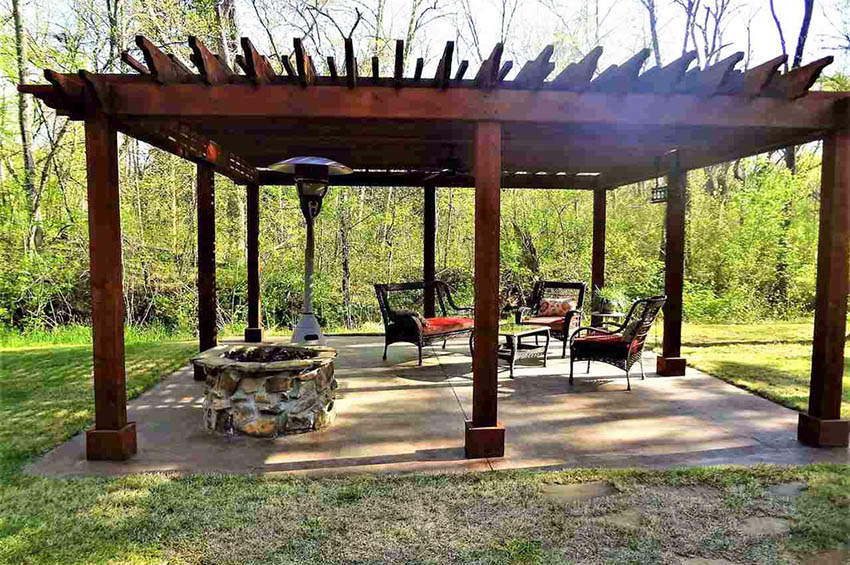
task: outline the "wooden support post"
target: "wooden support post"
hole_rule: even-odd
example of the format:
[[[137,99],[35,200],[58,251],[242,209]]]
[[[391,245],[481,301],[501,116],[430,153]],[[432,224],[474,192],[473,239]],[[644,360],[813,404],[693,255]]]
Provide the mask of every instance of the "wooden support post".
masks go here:
[[[197,270],[199,351],[203,351],[217,346],[217,306],[216,283],[215,246],[214,168],[210,165],[205,163],[197,163],[197,213],[198,233]],[[202,369],[195,367],[195,380],[205,380],[205,375]]]
[[[605,284],[606,227],[607,207],[607,190],[598,188],[594,190],[593,205],[592,259],[591,274],[591,305],[598,289],[602,289]],[[597,317],[599,319],[591,318],[591,325],[601,325],[602,319]]]
[[[426,284],[424,296],[424,317],[429,318],[435,316],[435,287],[429,283],[433,283],[436,275],[436,200],[436,188],[432,183],[424,186],[423,256],[423,277]]]
[[[473,365],[473,407],[472,420],[466,422],[465,449],[467,458],[500,457],[504,455],[504,428],[497,420],[498,348],[500,263],[500,190],[501,168],[501,125],[496,122],[480,122],[476,124],[474,147],[475,189],[475,256],[474,260],[475,322]]]
[[[120,219],[117,132],[115,124],[103,113],[95,112],[86,117],[85,123],[90,265],[91,307],[93,342],[93,368],[95,407],[95,427],[86,432],[86,455],[88,460],[124,460],[136,453],[136,425],[127,421],[124,354],[124,311],[122,273],[122,245]]]
[[[668,178],[668,198],[666,212],[666,250],[665,291],[667,298],[664,308],[662,356],[657,358],[657,374],[667,376],[681,376],[685,374],[686,361],[681,355],[681,332],[682,328],[684,265],[685,256],[687,179],[687,172],[681,170],[678,152],[673,155],[673,161]]]
[[[846,314],[848,283],[848,233],[850,229],[850,122],[846,117],[840,123],[844,128],[830,134],[824,139],[822,169],[814,335],[808,413],[799,415],[798,440],[814,446],[847,446],[850,433],[850,420],[840,420],[846,326]]]
[[[259,260],[259,186],[254,183],[246,185],[247,195],[247,280],[248,292],[248,326],[245,330],[245,341],[257,343],[263,341],[263,330],[261,319],[260,269]]]

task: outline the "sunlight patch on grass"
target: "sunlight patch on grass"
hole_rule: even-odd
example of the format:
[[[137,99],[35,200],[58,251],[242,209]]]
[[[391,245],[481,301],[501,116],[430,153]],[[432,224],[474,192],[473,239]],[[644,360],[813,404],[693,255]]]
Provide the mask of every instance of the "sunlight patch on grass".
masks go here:
[[[31,456],[44,451],[65,440],[87,426],[93,419],[93,400],[92,355],[90,346],[53,346],[49,348],[22,348],[3,351],[0,366],[0,473],[18,466]],[[125,348],[128,398],[133,398],[156,383],[164,376],[185,365],[198,348],[194,342],[172,342],[130,343]]]

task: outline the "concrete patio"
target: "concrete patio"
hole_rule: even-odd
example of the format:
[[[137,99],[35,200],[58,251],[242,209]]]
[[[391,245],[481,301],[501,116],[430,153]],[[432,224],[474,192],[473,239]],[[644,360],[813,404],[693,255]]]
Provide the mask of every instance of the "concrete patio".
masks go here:
[[[79,434],[32,463],[26,472],[45,475],[126,474],[144,472],[235,473],[311,472],[316,473],[425,471],[455,472],[485,470],[578,467],[630,467],[661,468],[726,464],[850,462],[849,448],[816,449],[797,443],[797,413],[690,368],[684,377],[657,377],[654,357],[646,357],[647,379],[633,378],[632,392],[626,392],[624,373],[606,365],[592,364],[590,374],[585,374],[586,363],[577,363],[576,385],[568,385],[569,359],[560,359],[560,343],[555,342],[545,369],[538,359],[517,363],[516,378],[510,380],[506,367],[500,372],[499,419],[507,427],[505,458],[468,460],[463,456],[464,419],[470,414],[472,398],[471,360],[465,339],[453,340],[445,351],[437,347],[427,349],[424,366],[418,368],[414,346],[391,345],[387,362],[382,360],[383,336],[330,337],[330,345],[338,349],[336,420],[327,430],[272,439],[226,438],[210,435],[202,429],[203,383],[194,382],[190,366],[180,369],[128,405],[129,419],[138,425],[138,455],[126,462],[86,461],[84,434]]]

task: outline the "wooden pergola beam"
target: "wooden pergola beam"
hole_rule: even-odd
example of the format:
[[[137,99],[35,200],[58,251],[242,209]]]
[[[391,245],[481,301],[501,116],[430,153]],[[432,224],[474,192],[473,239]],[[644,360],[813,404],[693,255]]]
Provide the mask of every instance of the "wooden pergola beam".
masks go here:
[[[842,93],[814,92],[799,100],[762,97],[744,100],[737,96],[714,96],[710,98],[688,95],[582,93],[547,91],[525,91],[498,89],[486,93],[477,89],[451,88],[436,96],[432,90],[416,88],[389,90],[383,87],[367,86],[349,90],[331,86],[315,86],[308,97],[297,87],[281,84],[259,90],[245,84],[210,86],[199,84],[172,84],[160,86],[144,82],[109,82],[110,102],[109,111],[119,116],[193,118],[293,118],[304,117],[361,120],[489,120],[532,123],[593,123],[616,125],[794,128],[828,129],[833,126],[832,106]]]
[[[551,174],[501,174],[501,187],[508,189],[525,189],[529,188],[546,189],[560,189],[593,190],[599,185],[595,176],[586,176]],[[427,182],[425,178],[431,174],[419,171],[401,172],[373,171],[356,171],[352,174],[331,177],[329,186],[377,187],[405,187],[422,186]],[[257,183],[264,186],[295,186],[295,181],[293,175],[262,169],[258,169]],[[472,188],[476,185],[475,176],[468,174],[456,174],[439,177],[439,183],[441,187]]]
[[[184,126],[170,126],[166,124],[159,124],[156,128],[146,127],[134,122],[122,122],[118,124],[120,131],[176,156],[198,163],[204,163],[213,166],[215,171],[239,184],[246,184],[257,181],[257,171],[248,161],[233,153],[225,150],[217,143],[201,136]]]

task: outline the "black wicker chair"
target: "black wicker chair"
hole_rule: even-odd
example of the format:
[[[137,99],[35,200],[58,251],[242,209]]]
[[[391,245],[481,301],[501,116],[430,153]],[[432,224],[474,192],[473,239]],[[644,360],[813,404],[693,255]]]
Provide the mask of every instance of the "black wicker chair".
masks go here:
[[[635,363],[639,364],[641,371],[641,378],[645,378],[642,360],[642,355],[647,335],[652,324],[666,301],[666,296],[662,295],[636,301],[632,305],[624,322],[618,325],[609,323],[605,325],[614,326],[611,330],[598,327],[582,327],[574,331],[570,337],[570,384],[573,384],[573,365],[575,361],[588,360],[588,373],[591,361],[606,363],[617,367],[626,372],[627,390],[630,390],[630,370]]]
[[[452,297],[450,289],[444,281],[435,281],[432,283],[418,282],[374,284],[385,330],[385,344],[383,359],[387,359],[387,349],[390,344],[402,342],[415,344],[418,349],[418,362],[422,366],[422,349],[426,344],[442,341],[444,350],[448,339],[473,333],[474,319],[460,314],[472,313],[474,308],[457,306]],[[428,284],[433,284],[437,305],[442,314],[442,317],[425,318],[410,309],[411,304],[401,304],[394,309],[390,294],[423,291]],[[450,311],[456,315],[450,316]]]
[[[566,356],[567,343],[571,332],[580,326],[582,317],[582,311],[587,284],[583,282],[571,281],[536,281],[534,285],[526,307],[518,309],[516,321],[528,324],[545,325],[549,327],[551,336],[563,341],[562,358]],[[545,300],[554,298],[569,301],[570,309],[566,312],[555,315],[540,310]]]

